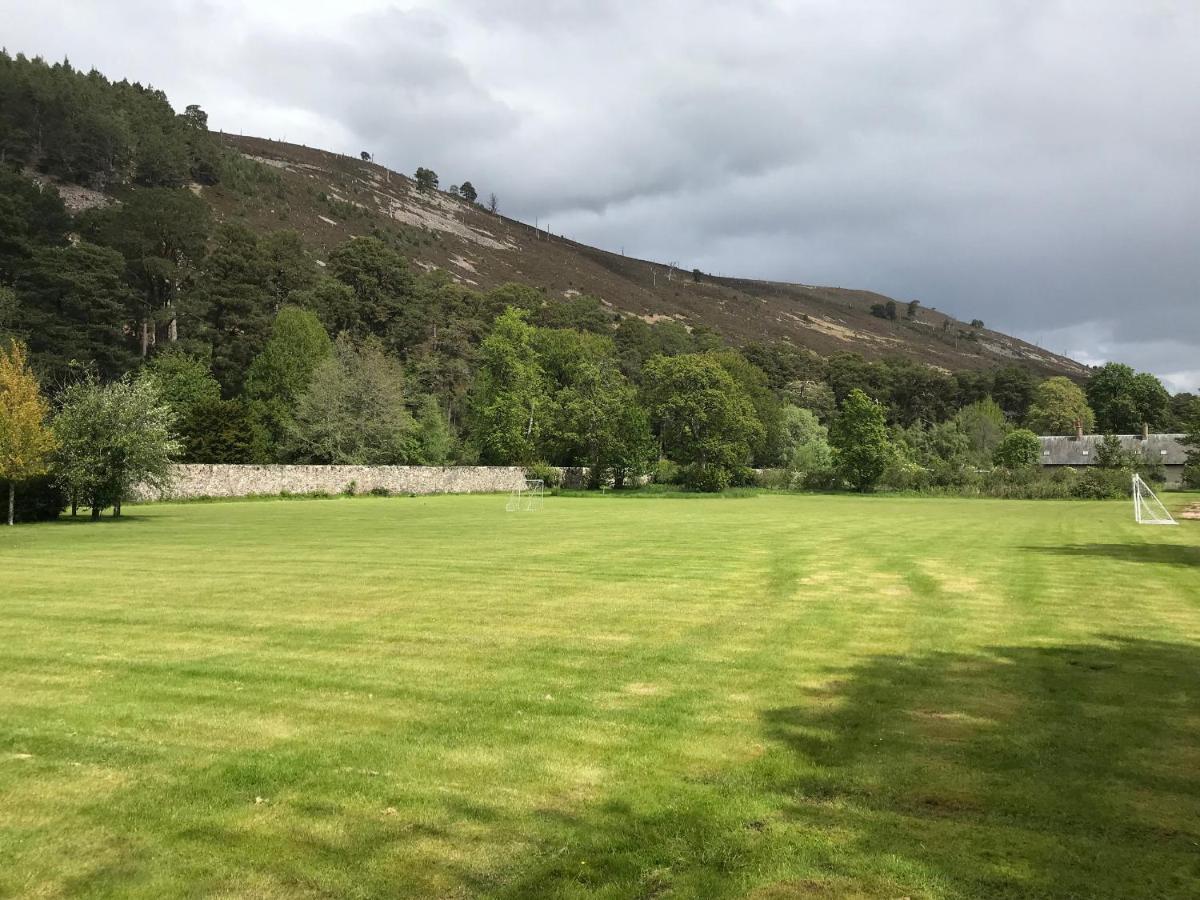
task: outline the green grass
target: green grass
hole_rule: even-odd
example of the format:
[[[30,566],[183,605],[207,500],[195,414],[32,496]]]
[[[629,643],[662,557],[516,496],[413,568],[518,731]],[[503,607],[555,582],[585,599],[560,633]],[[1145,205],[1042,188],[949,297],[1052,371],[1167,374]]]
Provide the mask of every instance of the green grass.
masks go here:
[[[549,497],[541,513],[506,514],[498,496],[163,505],[134,508],[126,521],[69,522],[0,531],[0,896],[100,896],[901,897],[1200,897],[1200,523],[1137,528],[1126,504],[770,495],[691,500]]]

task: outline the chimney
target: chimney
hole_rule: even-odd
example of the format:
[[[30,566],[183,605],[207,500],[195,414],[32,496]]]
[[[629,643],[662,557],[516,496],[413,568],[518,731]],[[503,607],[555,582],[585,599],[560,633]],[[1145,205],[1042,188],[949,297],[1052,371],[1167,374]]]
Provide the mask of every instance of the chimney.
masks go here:
[[[1143,422],[1142,427],[1142,441],[1148,441],[1149,437],[1149,427],[1148,422]]]
[[[1074,421],[1076,434],[1075,437],[1078,440],[1082,440],[1084,435],[1083,436],[1082,421],[1078,419]]]

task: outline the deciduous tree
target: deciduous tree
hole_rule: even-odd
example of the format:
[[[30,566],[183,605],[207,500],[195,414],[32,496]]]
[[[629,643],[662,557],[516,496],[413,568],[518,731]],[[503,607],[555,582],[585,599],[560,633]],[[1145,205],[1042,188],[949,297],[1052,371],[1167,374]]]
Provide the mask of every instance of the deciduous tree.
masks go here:
[[[48,406],[41,394],[37,379],[29,368],[24,346],[15,342],[4,348],[0,348],[0,478],[8,481],[7,525],[13,525],[16,488],[18,482],[38,476],[46,471],[48,457],[55,445],[54,436],[46,425]]]
[[[829,439],[834,451],[835,465],[840,475],[856,489],[862,492],[869,491],[876,485],[888,461],[890,446],[884,411],[880,404],[857,388],[848,394],[830,428]]]
[[[1095,417],[1082,390],[1076,384],[1065,377],[1057,376],[1045,380],[1036,387],[1032,403],[1029,408],[1026,421],[1028,428],[1038,434],[1049,435],[1074,434],[1077,423],[1086,434],[1095,426]]]

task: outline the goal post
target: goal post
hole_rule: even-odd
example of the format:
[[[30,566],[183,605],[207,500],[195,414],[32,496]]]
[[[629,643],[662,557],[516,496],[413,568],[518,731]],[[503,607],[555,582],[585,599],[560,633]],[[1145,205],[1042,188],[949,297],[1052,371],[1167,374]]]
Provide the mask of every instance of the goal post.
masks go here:
[[[1146,525],[1176,525],[1177,523],[1163,504],[1148,485],[1135,473],[1132,477],[1132,492],[1136,523]]]
[[[505,511],[536,511],[542,509],[544,492],[544,483],[542,479],[530,479],[526,478],[523,483],[512,488]]]

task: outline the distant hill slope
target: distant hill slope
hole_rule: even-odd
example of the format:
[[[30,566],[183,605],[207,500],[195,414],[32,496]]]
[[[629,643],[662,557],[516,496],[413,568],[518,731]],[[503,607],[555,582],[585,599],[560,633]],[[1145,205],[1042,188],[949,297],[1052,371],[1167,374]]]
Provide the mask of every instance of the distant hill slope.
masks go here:
[[[736,343],[752,340],[785,340],[825,355],[842,349],[872,357],[902,356],[953,371],[1019,362],[1042,374],[1086,375],[1086,366],[994,330],[972,327],[937,310],[922,307],[914,321],[904,319],[905,304],[897,302],[901,317],[895,322],[871,315],[870,308],[890,298],[866,291],[700,275],[696,281],[691,272],[674,270],[663,264],[615,254],[559,237],[536,232],[530,225],[494,214],[443,192],[419,192],[411,179],[376,164],[320,150],[258,138],[223,134],[221,138],[242,154],[269,167],[279,180],[257,192],[233,191],[219,185],[202,189],[219,218],[241,218],[262,229],[295,228],[318,256],[350,237],[381,228],[401,236],[414,263],[425,268],[441,267],[466,284],[486,289],[511,280],[528,283],[565,298],[578,293],[592,294],[615,311],[653,321],[666,318],[717,329]]]

